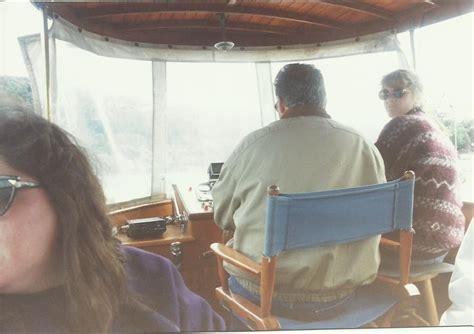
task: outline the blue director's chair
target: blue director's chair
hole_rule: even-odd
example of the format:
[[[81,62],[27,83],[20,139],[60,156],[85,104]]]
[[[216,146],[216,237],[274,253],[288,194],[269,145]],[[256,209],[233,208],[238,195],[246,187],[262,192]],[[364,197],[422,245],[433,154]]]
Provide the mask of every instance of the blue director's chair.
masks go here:
[[[264,248],[260,263],[256,262],[226,245],[219,243],[212,244],[211,248],[217,256],[219,276],[222,287],[216,288],[217,297],[223,306],[242,322],[251,329],[262,330],[289,329],[346,328],[390,326],[390,321],[396,307],[403,298],[408,299],[414,290],[408,283],[412,237],[412,220],[414,173],[408,170],[401,179],[386,183],[346,189],[307,193],[281,194],[276,186],[269,186],[267,201]],[[400,240],[398,247],[400,258],[400,274],[398,278],[379,276],[375,283],[358,288],[353,298],[348,303],[342,312],[332,318],[311,322],[304,322],[272,315],[271,310],[278,253],[294,249],[346,243],[364,239],[392,231],[400,231]],[[260,281],[260,305],[255,304],[229,289],[228,280],[229,276],[223,267],[223,261],[230,263],[247,272],[256,276]]]

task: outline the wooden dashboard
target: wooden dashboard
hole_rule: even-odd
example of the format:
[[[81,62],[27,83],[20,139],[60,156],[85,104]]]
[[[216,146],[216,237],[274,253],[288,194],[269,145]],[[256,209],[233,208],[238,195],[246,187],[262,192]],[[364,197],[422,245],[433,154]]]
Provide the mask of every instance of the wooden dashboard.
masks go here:
[[[171,200],[167,200],[114,211],[110,213],[112,224],[118,227],[125,225],[128,219],[146,218],[158,216],[162,217],[174,215],[179,213],[187,217],[188,221],[184,230],[180,225],[168,225],[166,231],[160,238],[132,239],[122,232],[117,235],[122,244],[143,249],[166,257],[173,261],[178,267],[187,285],[191,290],[205,298],[213,307],[216,311],[221,312],[215,297],[215,289],[219,284],[215,257],[209,247],[212,242],[222,242],[222,231],[214,222],[212,208],[208,205],[202,205],[196,198],[193,187],[173,185],[176,206]],[[180,255],[176,257],[176,250],[171,250],[171,244],[179,247]]]

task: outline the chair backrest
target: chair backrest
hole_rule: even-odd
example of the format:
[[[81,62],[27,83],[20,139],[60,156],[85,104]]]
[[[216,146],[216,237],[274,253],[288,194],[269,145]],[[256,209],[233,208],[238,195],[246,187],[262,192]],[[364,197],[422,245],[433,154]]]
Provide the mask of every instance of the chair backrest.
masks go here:
[[[388,241],[390,247],[396,248],[400,255],[400,279],[381,277],[383,281],[400,286],[408,282],[412,241],[412,217],[415,174],[408,170],[401,179],[387,183],[346,189],[310,193],[288,194],[280,194],[277,186],[269,186],[263,255],[260,264],[222,244],[214,243],[211,248],[217,256],[218,272],[222,286],[216,289],[217,297],[240,316],[257,324],[255,328],[272,330],[276,320],[271,314],[271,308],[275,279],[277,256],[280,252],[297,248],[314,247],[330,244],[344,243],[367,238],[400,229],[400,243]],[[260,307],[256,306],[244,298],[231,293],[227,281],[228,275],[222,266],[224,260],[260,279]]]
[[[289,194],[279,193],[276,186],[269,187],[269,195],[267,199],[267,205],[264,250],[263,255],[267,257],[275,256],[282,251],[300,248],[322,246],[328,244],[344,243],[364,239],[395,230],[411,230],[412,224],[414,179],[414,172],[406,172],[403,178],[386,183],[345,189],[318,192]]]

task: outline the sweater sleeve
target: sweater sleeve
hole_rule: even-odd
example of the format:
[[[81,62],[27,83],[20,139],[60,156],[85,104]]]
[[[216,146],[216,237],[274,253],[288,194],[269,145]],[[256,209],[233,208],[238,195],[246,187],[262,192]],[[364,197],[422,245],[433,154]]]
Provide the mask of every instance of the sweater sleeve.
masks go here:
[[[387,179],[392,180],[400,177],[405,170],[414,170],[416,177],[414,200],[414,208],[413,225],[416,231],[413,249],[417,256],[428,256],[455,247],[461,242],[464,220],[461,210],[462,204],[458,195],[459,175],[457,165],[457,152],[447,136],[423,113],[395,117],[387,124],[378,139],[376,144],[384,159]]]
[[[430,123],[426,119],[413,115],[406,115],[392,119],[383,129],[375,145],[377,146],[383,158],[386,171],[387,180],[393,180],[401,177],[404,171],[411,170],[415,172],[417,179],[429,170],[429,166],[419,162],[431,155],[436,151],[438,141],[433,140],[434,136],[438,137],[438,131],[435,131]]]
[[[457,154],[452,144],[447,136],[439,129],[432,124],[427,117],[412,115],[393,118],[385,127],[381,133],[376,143],[385,163],[387,179],[392,180],[398,178],[406,170],[414,170],[417,180],[423,179],[428,180],[432,178],[447,177],[449,183],[454,183],[457,176],[455,162],[457,159]]]
[[[397,165],[397,158],[398,154],[402,148],[406,139],[401,137],[403,126],[403,119],[400,117],[396,117],[387,123],[380,134],[375,144],[383,159],[385,167],[386,176],[388,181],[398,179],[405,170],[403,166]]]

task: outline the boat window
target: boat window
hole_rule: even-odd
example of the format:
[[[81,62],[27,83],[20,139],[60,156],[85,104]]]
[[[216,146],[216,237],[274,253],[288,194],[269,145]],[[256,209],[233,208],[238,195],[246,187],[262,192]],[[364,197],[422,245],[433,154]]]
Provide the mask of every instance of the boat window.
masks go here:
[[[108,203],[120,202],[136,198],[151,196],[152,127],[153,105],[151,62],[140,61],[99,56],[73,46],[69,43],[57,40],[57,103],[53,117],[53,121],[74,135],[82,146],[86,149],[96,163],[97,170],[102,182]]]
[[[417,71],[423,79],[425,100],[424,104],[428,112],[432,113],[444,125],[459,153],[462,184],[462,200],[474,202],[473,186],[474,164],[474,148],[473,87],[473,17],[473,12],[462,16],[418,29],[415,33],[417,66]]]
[[[29,3],[21,3],[17,2],[9,3],[4,3],[0,2],[0,90],[19,96],[29,103],[33,104],[33,99],[30,82],[24,60],[16,37],[38,33],[42,30],[42,14]]]
[[[225,161],[228,156],[241,139],[250,132],[262,126],[259,102],[255,63],[167,63],[167,127],[167,149],[166,166],[167,183],[200,180],[205,181],[208,177],[206,173],[208,165],[212,162]]]

